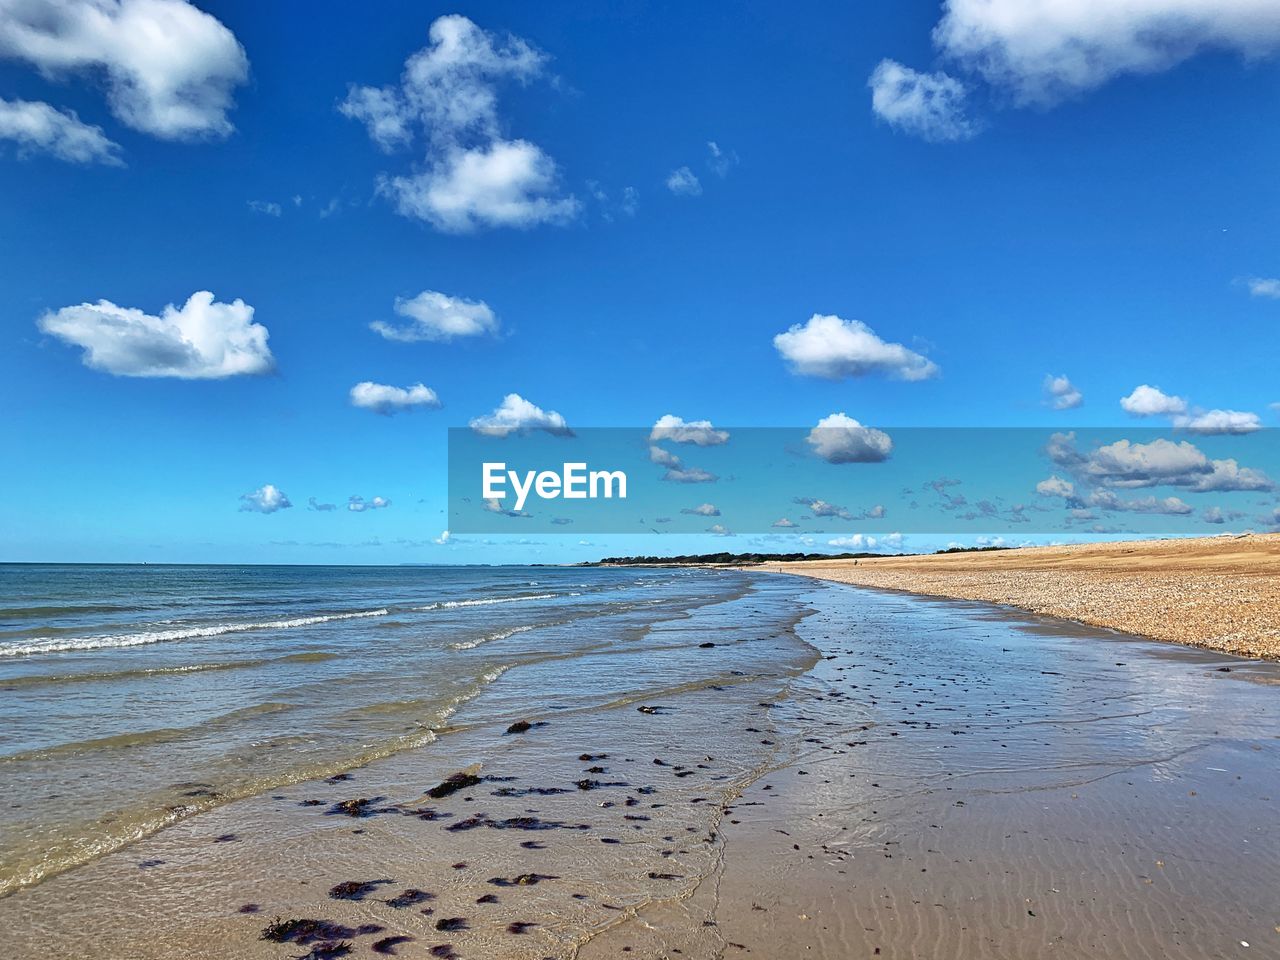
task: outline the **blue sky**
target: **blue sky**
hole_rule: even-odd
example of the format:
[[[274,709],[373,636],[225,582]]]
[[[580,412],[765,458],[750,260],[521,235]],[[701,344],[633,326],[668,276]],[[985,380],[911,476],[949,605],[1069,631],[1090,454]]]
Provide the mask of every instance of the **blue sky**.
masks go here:
[[[1246,1],[1122,0],[1101,25],[1083,0],[994,22],[974,3],[611,5],[608,13],[559,4],[382,4],[357,20],[341,5],[41,0],[0,9],[0,234],[4,475],[0,482],[0,560],[256,562],[480,562],[589,559],[602,553],[759,548],[760,539],[709,537],[445,537],[446,432],[492,412],[511,394],[575,427],[648,427],[664,414],[731,427],[811,427],[836,412],[874,426],[1175,426],[1198,436],[1276,425],[1280,255],[1276,246],[1280,13]],[[199,313],[213,351],[174,352],[183,331],[161,313],[209,290],[216,306]],[[1274,515],[1274,491],[1256,490],[1232,528],[1262,529]],[[360,382],[419,392],[351,395]],[[162,45],[138,44],[141,30],[159,24]],[[270,332],[266,344],[243,340],[252,322]],[[423,70],[407,85],[401,74],[415,53]],[[1056,396],[1045,389],[1048,374],[1069,378]],[[840,318],[827,337],[812,316]]]

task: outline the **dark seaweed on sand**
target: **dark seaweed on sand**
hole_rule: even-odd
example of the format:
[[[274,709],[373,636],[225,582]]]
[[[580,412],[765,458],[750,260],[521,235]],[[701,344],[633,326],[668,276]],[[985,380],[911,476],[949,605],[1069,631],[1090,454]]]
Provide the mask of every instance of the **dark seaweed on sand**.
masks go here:
[[[545,875],[534,873],[525,873],[512,878],[497,877],[491,878],[486,882],[490,884],[501,887],[524,886],[535,885],[544,880],[554,880],[559,878],[553,875]]]
[[[338,958],[348,956],[352,951],[352,944],[348,941],[326,941],[315,945],[307,954],[298,956],[295,960],[334,960]]]
[[[442,918],[438,920],[435,925],[437,930],[446,932],[467,930],[468,926],[466,918],[458,917]]]
[[[396,936],[390,936],[379,940],[372,944],[372,950],[376,953],[386,955],[396,955],[395,947],[400,944],[413,941],[413,937],[405,935],[398,935]]]
[[[328,896],[333,899],[360,901],[376,890],[378,886],[389,884],[395,882],[389,878],[365,881],[347,881],[337,884],[329,890]]]
[[[305,918],[297,918],[285,919],[277,917],[261,932],[260,939],[277,943],[293,943],[304,945],[318,941],[338,941],[364,934],[379,932],[382,928],[375,925],[370,925],[354,928],[324,920]]]
[[[434,899],[433,894],[417,889],[410,888],[405,890],[400,894],[385,901],[388,906],[399,909],[411,906]]]
[[[459,772],[452,775],[441,783],[427,791],[427,795],[434,799],[441,799],[457,792],[477,785],[483,782],[481,778],[472,774]]]

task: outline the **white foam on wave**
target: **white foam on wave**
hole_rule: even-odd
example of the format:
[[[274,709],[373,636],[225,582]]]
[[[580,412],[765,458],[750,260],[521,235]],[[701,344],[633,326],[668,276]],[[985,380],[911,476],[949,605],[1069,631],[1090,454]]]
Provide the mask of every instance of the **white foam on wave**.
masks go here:
[[[212,637],[237,632],[304,627],[340,620],[385,616],[389,610],[380,609],[247,623],[224,623],[205,626],[127,634],[34,640],[7,646],[0,646],[0,656],[27,655],[48,653],[129,647],[171,641]]]
[[[443,601],[420,607],[412,608],[414,612],[427,612],[440,609],[452,609],[514,602],[543,600],[555,598],[559,595],[552,593],[496,598],[481,598],[465,600]]]
[[[451,649],[459,650],[472,649],[488,642],[503,640],[515,635],[535,629],[533,625],[524,625],[496,632],[473,640],[461,641],[450,644]]]

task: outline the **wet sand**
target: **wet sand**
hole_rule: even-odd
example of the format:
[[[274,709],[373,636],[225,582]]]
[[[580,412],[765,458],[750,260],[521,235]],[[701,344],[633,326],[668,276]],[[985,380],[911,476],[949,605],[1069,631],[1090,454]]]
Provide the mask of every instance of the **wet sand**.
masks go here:
[[[1280,901],[1274,891],[1280,852],[1280,667],[1139,640],[981,605],[813,583],[800,597],[813,613],[793,624],[766,620],[746,631],[707,619],[671,628],[698,631],[704,655],[723,659],[723,680],[712,685],[653,687],[632,700],[587,710],[530,710],[531,730],[506,734],[516,703],[441,740],[354,771],[350,779],[304,783],[199,815],[110,856],[0,901],[7,957],[260,958],[363,956],[522,958],[667,957],[1191,958],[1280,956]],[[792,671],[752,660],[753,645],[791,627],[817,651]],[[320,920],[331,926],[283,929],[284,943],[259,939],[276,918]],[[424,792],[460,770],[481,780],[442,798]],[[349,817],[334,805],[364,797],[367,816]],[[793,586],[805,581],[765,577],[757,582]]]
[[[920,556],[801,562],[764,565],[766,569],[873,587],[902,590],[929,595],[1006,604],[1046,616],[1058,617],[1150,638],[1218,650],[1242,656],[1280,659],[1280,533],[1026,548]]]

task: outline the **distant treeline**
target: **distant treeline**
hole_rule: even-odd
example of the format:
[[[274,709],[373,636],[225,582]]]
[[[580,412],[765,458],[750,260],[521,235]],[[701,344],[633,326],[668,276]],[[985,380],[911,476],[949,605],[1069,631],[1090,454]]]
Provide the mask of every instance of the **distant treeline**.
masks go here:
[[[884,555],[872,553],[732,553],[723,552],[711,554],[666,556],[609,557],[601,559],[596,565],[686,565],[719,564],[747,565],[768,562],[787,562],[813,560],[847,560],[872,558]]]
[[[985,552],[1012,549],[1008,546],[1004,545],[993,545],[991,546],[951,547],[935,551],[935,554],[946,554],[976,552]]]

